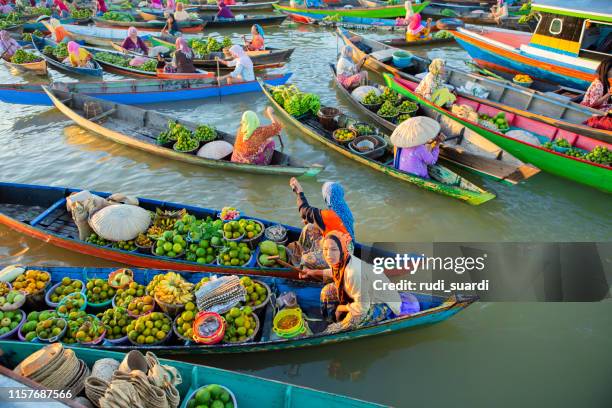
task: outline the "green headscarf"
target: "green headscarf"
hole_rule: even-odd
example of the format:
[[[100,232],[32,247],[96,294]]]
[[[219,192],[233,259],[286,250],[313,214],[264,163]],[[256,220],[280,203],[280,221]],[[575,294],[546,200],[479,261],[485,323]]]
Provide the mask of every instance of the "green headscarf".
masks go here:
[[[244,142],[248,140],[256,129],[260,126],[260,122],[258,117],[256,113],[250,110],[244,112],[242,116],[241,123],[241,131]]]

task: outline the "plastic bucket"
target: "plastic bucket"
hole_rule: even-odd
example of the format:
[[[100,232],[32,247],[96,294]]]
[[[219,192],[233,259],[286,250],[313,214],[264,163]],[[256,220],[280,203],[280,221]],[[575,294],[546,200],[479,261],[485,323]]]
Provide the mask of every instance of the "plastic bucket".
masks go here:
[[[409,66],[412,64],[413,56],[411,53],[404,51],[397,51],[392,54],[393,65],[401,69]]]

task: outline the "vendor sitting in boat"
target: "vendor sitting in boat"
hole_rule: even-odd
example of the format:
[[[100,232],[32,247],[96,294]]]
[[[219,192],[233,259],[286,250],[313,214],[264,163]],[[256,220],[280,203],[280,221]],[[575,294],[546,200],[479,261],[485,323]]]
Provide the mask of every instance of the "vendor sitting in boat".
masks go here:
[[[224,65],[235,67],[231,73],[227,75],[219,77],[219,81],[226,80],[228,84],[240,82],[247,82],[255,80],[254,70],[252,61],[243,48],[238,45],[234,45],[229,49],[230,55],[234,58],[230,61],[223,60],[218,57],[215,57],[216,61]]]
[[[195,67],[193,62],[194,54],[192,50],[188,45],[186,41],[183,37],[178,37],[175,41],[175,51],[173,54],[173,58],[169,69],[167,65],[167,72],[186,73],[196,73],[197,71]],[[161,57],[159,54],[157,58]]]
[[[612,108],[612,89],[611,85],[612,77],[612,57],[608,57],[601,62],[598,67],[596,73],[596,77],[587,90],[581,104],[586,106],[606,112]]]
[[[428,101],[432,101],[432,96],[438,91],[446,88],[444,76],[445,74],[445,61],[436,57],[429,65],[429,71],[416,87],[414,92],[418,94]]]
[[[231,159],[232,162],[253,164],[260,165],[267,165],[271,163],[275,148],[274,137],[279,136],[282,129],[282,125],[274,115],[271,107],[267,107],[264,114],[272,123],[269,125],[262,126],[256,113],[252,111],[247,111],[243,113],[239,129],[238,129]]]
[[[176,5],[175,0],[166,0],[166,9],[167,11],[172,13],[175,11],[176,7]]]
[[[383,274],[378,275],[374,273],[369,265],[358,258],[352,252],[352,240],[349,234],[334,230],[326,234],[323,241],[323,255],[330,268],[322,270],[316,270],[304,269],[301,278],[316,278],[332,282],[323,287],[321,294],[321,309],[325,318],[333,321],[323,333],[328,334],[359,328],[402,315],[402,299],[397,291],[389,290],[375,290],[374,280],[381,282],[381,288],[390,283],[387,277]]]
[[[216,15],[217,20],[231,19],[235,19],[234,15],[230,9],[223,0],[221,0],[217,3],[218,7],[218,11]]]
[[[179,22],[182,21],[186,21],[191,19],[191,16],[185,11],[183,3],[177,3],[176,6],[176,11],[174,12],[174,16],[175,20]]]
[[[11,37],[9,32],[2,30],[0,33],[0,58],[9,60],[14,55],[17,50],[21,48],[17,41]]]
[[[80,47],[79,44],[73,41],[67,43],[68,57],[62,62],[65,64],[73,66],[71,67],[88,68],[93,68],[92,59],[92,55],[85,49]]]
[[[364,56],[357,65],[353,61],[353,51],[351,47],[347,45],[342,47],[340,57],[337,62],[336,71],[337,78],[340,83],[345,89],[350,90],[356,87],[367,83],[368,75],[366,71],[360,69],[367,56]]]
[[[406,42],[412,42],[431,38],[430,37],[432,19],[428,18],[426,26],[422,24],[422,18],[420,13],[414,13],[411,1],[406,1],[405,4],[406,13],[405,24],[407,25],[406,32]]]
[[[138,35],[138,30],[134,27],[129,27],[127,32],[128,36],[124,40],[121,45],[123,49],[135,52],[135,53],[147,55],[149,51],[148,48],[142,39]]]
[[[244,35],[242,36],[245,46],[248,51],[257,51],[265,49],[264,40],[264,29],[258,24],[256,24],[251,27],[252,40],[248,41]]]
[[[166,24],[161,31],[161,35],[162,39],[167,40],[174,41],[174,37],[181,35],[181,32],[178,24],[175,19],[174,14],[169,14],[166,20]]]
[[[429,178],[428,165],[432,165],[437,162],[439,153],[439,143],[443,141],[444,137],[440,132],[440,126],[438,122],[431,118],[423,116],[418,116],[406,120],[396,127],[392,134],[390,140],[394,147],[394,167],[401,171],[412,174],[425,179]]]
[[[504,0],[498,0],[496,5],[494,5],[491,9],[491,16],[496,22],[500,26],[503,21],[503,20],[508,18],[509,14],[508,6]]]
[[[108,9],[106,5],[104,0],[96,0],[95,5],[95,15],[97,16],[101,16],[108,11]]]

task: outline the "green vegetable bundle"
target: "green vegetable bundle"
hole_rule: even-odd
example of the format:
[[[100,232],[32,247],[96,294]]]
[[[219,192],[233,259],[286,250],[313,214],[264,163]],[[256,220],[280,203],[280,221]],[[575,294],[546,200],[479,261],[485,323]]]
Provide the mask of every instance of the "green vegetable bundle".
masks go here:
[[[382,103],[383,101],[381,97],[374,90],[370,90],[364,97],[362,101],[363,104],[370,105],[377,105]]]
[[[59,61],[63,61],[69,55],[66,43],[59,43],[58,45],[54,47],[52,53],[55,58]]]
[[[451,33],[445,30],[442,30],[435,33],[434,33],[432,37],[435,39],[448,39],[453,37]]]
[[[37,55],[26,51],[22,49],[18,49],[15,53],[11,58],[11,62],[17,64],[32,63],[36,62],[41,61],[41,58]]]
[[[612,164],[612,151],[608,150],[605,146],[596,146],[593,150],[584,156],[585,159],[595,163],[601,164],[609,166]]]
[[[50,8],[44,7],[26,7],[25,10],[25,14],[29,16],[44,16],[42,15],[50,16],[52,15],[52,11]]]
[[[394,90],[388,87],[384,87],[384,90],[380,97],[383,102],[387,102],[387,101],[394,105],[398,105],[401,101],[401,96]]]
[[[393,117],[397,116],[399,112],[397,107],[391,102],[389,101],[385,101],[377,113],[379,116],[386,117]]]
[[[97,52],[94,58],[99,61],[107,63],[124,67],[129,67],[129,63],[130,59],[126,57],[117,54],[106,52]]]
[[[0,29],[4,29],[12,26],[21,24],[21,14],[19,13],[12,12],[0,18]]]
[[[92,17],[92,11],[89,9],[78,9],[75,7],[71,7],[71,17],[75,19],[87,19]]]
[[[111,11],[103,14],[102,19],[110,21],[132,22],[136,20],[134,18],[132,15],[125,13]]]
[[[303,115],[309,112],[316,114],[320,108],[320,100],[318,96],[314,94],[301,92],[295,85],[288,86],[284,85],[272,88],[272,93],[274,100],[282,106],[290,114],[295,117]]]

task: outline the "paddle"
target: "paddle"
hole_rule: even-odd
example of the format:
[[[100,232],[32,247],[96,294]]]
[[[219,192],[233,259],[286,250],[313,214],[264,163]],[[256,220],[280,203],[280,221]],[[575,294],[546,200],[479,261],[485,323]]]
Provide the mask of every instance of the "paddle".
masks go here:
[[[219,60],[217,56],[216,60],[217,72],[217,77],[218,89],[219,94],[218,102],[221,103],[221,92],[220,75],[220,71]]]
[[[298,268],[287,262],[280,259],[281,258],[277,255],[275,256],[270,256],[269,255],[268,260],[273,260],[280,264],[281,265],[290,269],[299,274],[301,274],[304,272],[299,268]]]

